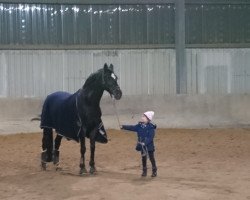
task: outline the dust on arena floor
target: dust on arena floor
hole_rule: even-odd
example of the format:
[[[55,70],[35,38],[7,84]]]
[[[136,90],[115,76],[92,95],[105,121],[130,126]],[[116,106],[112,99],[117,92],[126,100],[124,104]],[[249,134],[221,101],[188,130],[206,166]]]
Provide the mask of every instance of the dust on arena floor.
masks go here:
[[[158,166],[158,177],[154,178],[149,177],[145,178],[140,178],[141,168],[140,156],[134,149],[136,138],[135,134],[116,130],[108,130],[110,140],[108,144],[97,144],[96,159],[97,175],[78,176],[80,151],[79,144],[72,141],[63,140],[61,148],[61,163],[62,171],[56,171],[52,165],[48,167],[48,171],[41,171],[39,166],[41,145],[41,133],[9,135],[0,137],[0,199],[71,199],[111,200],[124,199],[134,199],[195,200],[237,200],[250,199],[250,130],[244,129],[205,129],[201,130],[173,129],[158,129],[156,137],[156,158]],[[89,158],[89,147],[86,154]]]

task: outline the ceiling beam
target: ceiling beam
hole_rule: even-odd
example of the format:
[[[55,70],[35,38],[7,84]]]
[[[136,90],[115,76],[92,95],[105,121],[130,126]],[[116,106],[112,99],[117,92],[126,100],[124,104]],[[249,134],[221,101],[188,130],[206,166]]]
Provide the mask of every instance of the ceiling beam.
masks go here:
[[[98,4],[103,5],[107,4],[109,5],[114,4],[118,4],[120,5],[124,4],[128,5],[135,4],[164,4],[173,3],[176,1],[174,0],[69,0],[71,1],[67,0],[0,0],[0,3],[16,3],[35,4],[93,4],[91,5]]]
[[[185,4],[250,4],[250,1],[248,0],[185,0]]]

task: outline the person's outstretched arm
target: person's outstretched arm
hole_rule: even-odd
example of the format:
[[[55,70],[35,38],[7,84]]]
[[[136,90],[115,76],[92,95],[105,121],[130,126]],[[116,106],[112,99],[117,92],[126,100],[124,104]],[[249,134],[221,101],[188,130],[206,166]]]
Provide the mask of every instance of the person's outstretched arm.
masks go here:
[[[133,131],[136,132],[138,128],[138,124],[136,125],[122,125],[121,128],[123,130]]]

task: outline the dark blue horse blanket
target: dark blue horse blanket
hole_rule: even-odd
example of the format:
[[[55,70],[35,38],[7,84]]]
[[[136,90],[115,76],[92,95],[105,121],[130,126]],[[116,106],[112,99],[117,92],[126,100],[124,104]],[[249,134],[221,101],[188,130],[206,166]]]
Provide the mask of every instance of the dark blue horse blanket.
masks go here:
[[[41,122],[40,126],[43,130],[43,128],[53,128],[58,134],[63,136],[68,139],[72,139],[79,142],[79,139],[83,138],[84,134],[82,130],[82,123],[78,112],[77,103],[77,96],[79,95],[79,91],[73,94],[65,92],[56,92],[48,95],[43,105],[41,117]],[[107,137],[106,132],[102,123],[101,122],[96,133],[95,140],[102,143],[107,143]]]

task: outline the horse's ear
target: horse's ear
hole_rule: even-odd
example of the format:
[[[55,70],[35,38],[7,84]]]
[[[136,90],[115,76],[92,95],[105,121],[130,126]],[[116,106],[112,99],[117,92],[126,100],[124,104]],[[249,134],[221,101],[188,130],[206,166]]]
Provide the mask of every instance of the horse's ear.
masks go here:
[[[107,71],[108,70],[108,66],[106,62],[104,65],[104,71]]]
[[[109,67],[112,72],[114,72],[114,69],[113,64],[109,64],[111,65]]]

